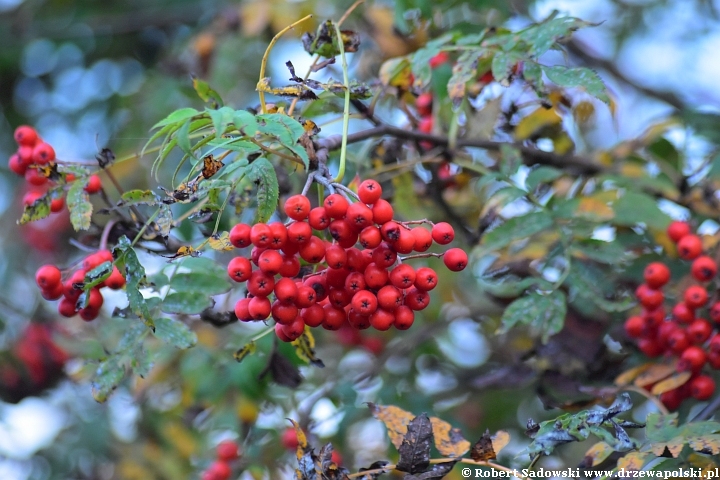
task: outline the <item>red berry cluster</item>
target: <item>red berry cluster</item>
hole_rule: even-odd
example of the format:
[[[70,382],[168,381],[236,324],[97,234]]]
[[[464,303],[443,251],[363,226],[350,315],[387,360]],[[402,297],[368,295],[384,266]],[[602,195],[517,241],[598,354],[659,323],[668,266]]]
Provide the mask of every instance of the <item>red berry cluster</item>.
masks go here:
[[[113,261],[112,253],[108,250],[101,250],[87,256],[82,262],[80,268],[72,272],[63,282],[61,270],[54,265],[45,265],[39,268],[36,273],[36,283],[40,287],[43,298],[47,300],[56,300],[61,299],[58,305],[58,314],[69,318],[78,313],[84,321],[92,321],[97,317],[104,300],[100,290],[105,287],[115,290],[123,288],[126,282],[124,275],[114,266],[111,275],[97,286],[89,290],[87,305],[79,309],[78,301],[83,291],[83,284],[86,273],[104,263]]]
[[[323,205],[312,209],[309,199],[303,195],[292,196],[284,203],[284,209],[291,222],[288,226],[282,223],[237,224],[230,232],[230,242],[238,248],[253,247],[249,259],[240,255],[229,262],[227,272],[235,282],[245,282],[249,296],[238,301],[235,306],[235,314],[241,321],[263,320],[271,316],[276,321],[275,334],[284,341],[291,341],[299,337],[306,326],[337,330],[347,322],[357,329],[375,328],[384,331],[393,326],[401,330],[409,329],[414,320],[414,312],[426,308],[430,300],[428,292],[437,286],[437,274],[429,267],[416,269],[401,260],[397,255],[428,251],[433,242],[447,246],[454,238],[453,228],[447,223],[434,224],[431,231],[421,226],[410,227],[420,222],[394,222],[392,205],[381,198],[382,188],[375,180],[366,180],[360,184],[358,191],[359,202],[351,203],[342,195],[334,193],[325,198]],[[462,271],[468,263],[468,255],[460,248],[451,248],[443,254],[426,254],[422,256],[442,256],[445,264],[452,271]],[[313,234],[313,229],[321,234],[326,231],[333,241],[327,241]],[[275,297],[274,303],[268,298],[272,293]],[[311,265],[317,265],[313,274]]]
[[[720,333],[714,333],[714,325],[702,316],[704,307],[708,306],[707,313],[715,325],[720,327],[720,301],[711,301],[707,289],[701,285],[692,285],[685,288],[682,300],[675,304],[668,315],[664,307],[665,299],[662,289],[671,279],[671,272],[663,262],[652,262],[644,270],[644,283],[637,288],[636,295],[643,309],[640,315],[631,316],[624,324],[626,333],[631,337],[638,339],[638,347],[647,357],[678,356],[677,371],[691,371],[692,377],[686,384],[662,394],[660,400],[671,410],[677,409],[683,400],[691,396],[699,400],[708,400],[715,390],[715,381],[709,376],[701,373],[706,363],[714,369],[720,369]],[[692,262],[690,269],[692,277],[700,283],[707,283],[716,278],[717,266],[715,260],[703,254],[703,246],[700,237],[692,233],[689,224],[675,220],[666,230],[671,240],[677,244],[678,255],[683,259]]]
[[[29,185],[42,188],[29,191],[23,198],[23,204],[27,206],[31,205],[45,194],[49,185],[52,181],[40,172],[39,168],[55,161],[55,152],[52,146],[41,139],[35,129],[29,126],[23,125],[16,128],[14,138],[18,145],[18,150],[9,158],[8,167],[19,176],[23,176]],[[92,175],[88,178],[85,190],[90,194],[97,193],[102,188],[101,179],[96,175]],[[52,213],[60,212],[65,206],[65,199],[61,197],[52,199],[50,207]],[[69,183],[75,179],[74,174],[67,174],[65,179]]]
[[[231,476],[232,472],[231,463],[241,457],[242,453],[241,447],[234,441],[228,440],[220,443],[216,449],[216,456],[217,460],[210,465],[201,475],[201,480],[228,480]]]

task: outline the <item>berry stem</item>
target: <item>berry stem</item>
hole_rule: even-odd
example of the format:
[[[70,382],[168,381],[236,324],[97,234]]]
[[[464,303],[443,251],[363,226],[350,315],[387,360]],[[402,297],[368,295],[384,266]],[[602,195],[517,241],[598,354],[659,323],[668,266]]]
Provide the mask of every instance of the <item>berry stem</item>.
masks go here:
[[[266,67],[270,52],[280,37],[297,25],[313,17],[312,15],[308,15],[286,27],[276,34],[270,42],[262,58],[259,79],[258,83],[261,83],[265,77]],[[266,115],[267,111],[265,100],[265,96],[263,91],[258,91],[261,105],[261,112]]]
[[[107,250],[107,243],[109,234],[113,227],[118,221],[114,219],[110,219],[106,224],[103,229],[101,236],[99,248],[101,250]]]
[[[399,262],[403,262],[403,261],[416,259],[423,258],[428,258],[433,257],[440,258],[444,256],[446,252],[440,253],[436,253],[428,252],[426,253],[421,253],[413,255],[410,255],[403,257],[398,256],[397,259]]]
[[[341,146],[339,170],[337,175],[334,180],[335,183],[341,183],[344,177],[346,162],[349,124],[350,94],[350,87],[349,82],[348,67],[344,48],[344,44],[339,26],[335,23],[334,27],[342,61],[343,80],[345,91],[343,118],[343,129]]]
[[[435,226],[434,222],[433,222],[428,219],[422,219],[418,220],[407,221],[399,222],[395,222],[403,226],[418,224],[428,224],[432,226]]]
[[[345,192],[351,196],[356,200],[354,201],[360,201],[359,197],[357,194],[347,187],[340,183],[333,182],[332,185],[339,190],[343,192]],[[346,197],[347,199],[347,194]]]
[[[316,172],[313,172],[309,173],[306,181],[301,193],[301,195],[306,196],[315,178]]]
[[[633,392],[638,394],[644,397],[653,403],[660,412],[664,415],[669,415],[670,413],[663,403],[655,396],[651,394],[643,389],[632,385],[623,386],[623,390]]]

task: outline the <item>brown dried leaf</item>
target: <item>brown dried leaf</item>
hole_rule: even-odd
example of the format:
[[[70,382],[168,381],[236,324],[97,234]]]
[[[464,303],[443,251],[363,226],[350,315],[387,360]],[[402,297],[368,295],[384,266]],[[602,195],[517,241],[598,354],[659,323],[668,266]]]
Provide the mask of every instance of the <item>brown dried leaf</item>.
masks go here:
[[[666,378],[675,372],[675,367],[671,365],[659,364],[653,364],[634,379],[634,385],[641,388],[658,382]]]
[[[203,159],[203,163],[202,176],[206,179],[211,178],[217,171],[221,169],[224,165],[222,161],[215,160],[213,154],[207,154]]]
[[[308,445],[307,438],[304,432],[297,422],[292,419],[288,419],[292,424],[295,430],[297,438],[298,444],[296,455],[297,459],[300,461],[308,449]]]
[[[486,461],[494,459],[498,456],[497,455],[494,449],[493,442],[488,429],[473,446],[471,452],[471,458],[476,461]]]
[[[608,458],[610,454],[614,451],[612,447],[605,442],[602,441],[595,444],[587,450],[585,454],[584,465],[582,465],[586,468],[594,467],[598,465]]]
[[[436,417],[431,417],[430,419],[434,436],[434,440],[436,448],[443,456],[450,457],[460,457],[466,453],[470,448],[471,444],[462,435],[460,430],[451,426],[451,425],[443,420]]]
[[[661,394],[675,389],[685,384],[689,380],[693,373],[685,371],[687,372],[677,372],[672,375],[666,379],[659,382],[654,385],[651,391],[652,395],[661,395]]]
[[[374,417],[383,422],[388,430],[388,435],[391,441],[396,448],[400,448],[407,433],[407,427],[414,417],[414,415],[395,406],[387,406],[377,405],[373,403],[367,403]]]

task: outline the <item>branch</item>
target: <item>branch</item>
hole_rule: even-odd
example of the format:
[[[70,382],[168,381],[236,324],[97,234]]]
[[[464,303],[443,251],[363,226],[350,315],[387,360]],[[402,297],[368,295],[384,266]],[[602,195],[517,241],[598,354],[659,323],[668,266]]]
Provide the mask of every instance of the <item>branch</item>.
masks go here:
[[[526,165],[541,164],[553,166],[580,174],[596,174],[604,171],[604,167],[598,164],[591,159],[574,155],[561,155],[518,144],[513,144],[521,153]],[[382,125],[348,135],[347,140],[348,145],[369,139],[386,135],[416,141],[426,141],[441,146],[449,146],[449,137],[433,135],[405,129],[389,125]],[[472,139],[458,139],[457,147],[479,148],[491,151],[499,151],[502,146],[509,143],[493,141]],[[342,139],[342,135],[334,135],[318,140],[316,150],[324,149],[330,151],[340,148]]]

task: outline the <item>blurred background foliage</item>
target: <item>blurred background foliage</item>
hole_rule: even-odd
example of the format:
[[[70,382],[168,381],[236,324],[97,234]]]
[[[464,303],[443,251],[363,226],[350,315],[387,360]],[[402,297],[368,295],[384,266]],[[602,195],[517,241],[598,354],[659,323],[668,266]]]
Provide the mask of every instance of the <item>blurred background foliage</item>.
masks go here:
[[[0,362],[15,361],[30,320],[53,326],[55,341],[72,356],[62,371],[51,357],[42,356],[50,375],[20,391],[6,392],[0,413],[0,478],[105,479],[194,478],[213,458],[212,448],[222,439],[235,438],[244,443],[247,472],[240,478],[289,478],[294,458],[279,442],[290,416],[323,441],[332,441],[351,471],[394,454],[380,423],[372,418],[362,402],[395,404],[417,414],[426,410],[461,428],[467,438],[476,439],[487,429],[506,428],[514,439],[501,458],[508,465],[528,463],[513,456],[530,442],[522,435],[527,417],[542,420],[558,415],[543,409],[590,400],[577,386],[610,383],[626,359],[603,342],[606,332],[621,340],[619,313],[580,299],[568,311],[563,331],[544,345],[523,329],[494,337],[504,307],[518,294],[482,271],[497,259],[480,258],[480,267],[454,278],[443,271],[436,299],[409,332],[318,334],[318,354],[327,367],[321,370],[301,363],[286,344],[279,349],[293,364],[257,380],[266,368],[272,341],[267,336],[259,342],[260,353],[237,365],[231,355],[248,335],[233,326],[220,329],[194,321],[200,344],[185,352],[159,347],[148,354],[155,366],[145,379],[130,378],[102,405],[92,401],[88,381],[96,364],[114,344],[126,320],[108,317],[89,325],[75,319],[58,322],[33,285],[32,274],[39,264],[79,258],[66,217],[58,216],[21,228],[16,225],[24,187],[3,167],[1,197]],[[327,18],[339,18],[352,2],[323,0],[209,1],[130,1],[0,0],[0,158],[8,158],[13,150],[12,131],[17,124],[33,124],[63,159],[89,162],[106,145],[122,156],[140,150],[152,125],[176,108],[203,105],[191,87],[190,73],[207,80],[233,107],[257,106],[255,87],[265,46],[276,32],[309,12],[316,17],[284,38],[273,51],[270,76],[283,79],[288,58],[302,72],[310,62],[297,37]],[[691,185],[672,186],[675,203],[648,209],[660,225],[670,216],[694,219],[715,235],[718,209],[715,184],[693,184],[692,171],[705,178],[710,168],[717,177],[718,108],[720,95],[715,85],[720,66],[711,56],[719,41],[717,3],[710,0],[570,1],[403,0],[395,2],[369,1],[349,18],[345,26],[360,32],[363,49],[352,58],[352,76],[371,82],[385,59],[411,53],[448,29],[471,34],[491,26],[518,28],[547,17],[555,8],[602,25],[582,31],[567,47],[571,63],[597,68],[610,87],[612,109],[590,100],[572,102],[574,125],[562,127],[580,153],[609,152],[612,158],[638,157],[639,168],[646,169],[648,155],[673,164],[679,178],[691,178]],[[441,183],[436,172],[407,168],[395,173],[379,162],[375,145],[353,150],[353,171],[383,179],[394,191],[394,206],[407,218],[445,218],[447,204],[471,231],[467,238],[477,243],[474,228],[508,200],[493,200],[474,174],[454,170]],[[615,302],[640,279],[642,266],[654,255],[647,246],[662,239],[632,229],[641,204],[626,205],[629,221],[598,254],[589,240],[583,255],[601,265],[585,269],[597,289],[585,294]],[[521,279],[556,239],[549,233],[526,248],[503,253],[502,261]],[[118,165],[115,173],[126,188],[151,188],[148,159]],[[543,460],[545,466],[573,465],[588,445],[580,445]],[[586,205],[598,225],[609,197],[598,192]],[[392,121],[402,116],[390,101],[379,108]],[[295,387],[293,367],[300,366],[303,381]],[[564,55],[550,51],[550,62],[562,63]],[[578,188],[569,179],[552,188]],[[164,264],[148,256],[143,262],[159,268]],[[651,185],[661,198],[666,185]],[[440,183],[442,202],[431,192]],[[331,75],[340,79],[340,69],[331,66]],[[337,133],[337,123],[322,128]],[[644,171],[637,178],[658,178]],[[681,123],[662,124],[671,116]],[[634,176],[629,167],[619,175]],[[357,120],[356,129],[370,125]]]

